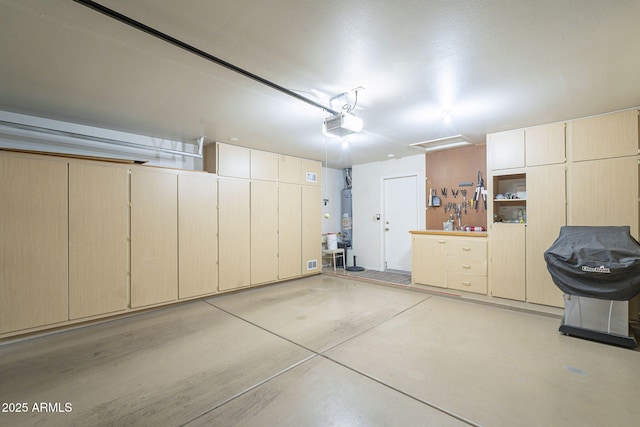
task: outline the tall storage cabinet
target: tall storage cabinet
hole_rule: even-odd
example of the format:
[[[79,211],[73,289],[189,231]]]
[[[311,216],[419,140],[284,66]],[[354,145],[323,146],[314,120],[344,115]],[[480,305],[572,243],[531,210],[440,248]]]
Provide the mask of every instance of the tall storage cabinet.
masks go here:
[[[278,278],[281,280],[301,276],[302,272],[302,253],[301,249],[302,235],[302,197],[301,186],[296,184],[280,183],[278,187]]]
[[[177,175],[174,171],[133,168],[131,175],[131,306],[135,308],[174,301],[178,299],[178,258]]]
[[[251,283],[251,226],[250,209],[251,205],[249,180],[243,179],[219,177],[218,185],[219,257],[219,291],[248,287]]]
[[[217,234],[218,228],[217,205],[217,177],[211,174],[182,172],[178,176],[178,194],[179,278],[178,282],[179,292],[179,298],[183,299],[218,292],[218,243]]]
[[[65,321],[68,314],[68,218],[67,163],[60,161],[25,158],[3,154],[0,159],[0,275],[0,333],[25,329]]]
[[[125,310],[129,307],[129,198],[129,168],[123,165],[83,162],[69,162],[69,319],[76,319]]]
[[[302,276],[321,272],[322,246],[322,234],[320,218],[322,214],[321,207],[321,188],[317,186],[302,185]]]
[[[278,229],[279,225],[278,218],[278,186],[276,182],[266,181],[251,181],[251,285],[277,281],[279,264],[278,259]]]

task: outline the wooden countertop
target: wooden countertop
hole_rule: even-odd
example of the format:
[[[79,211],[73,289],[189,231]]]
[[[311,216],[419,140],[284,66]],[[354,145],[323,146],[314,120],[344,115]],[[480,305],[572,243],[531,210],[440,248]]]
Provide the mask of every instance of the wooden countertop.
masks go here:
[[[463,231],[455,231],[433,230],[412,230],[408,231],[412,234],[423,235],[438,235],[451,236],[474,237],[487,237],[487,231],[482,232],[478,232],[470,231],[469,232]]]

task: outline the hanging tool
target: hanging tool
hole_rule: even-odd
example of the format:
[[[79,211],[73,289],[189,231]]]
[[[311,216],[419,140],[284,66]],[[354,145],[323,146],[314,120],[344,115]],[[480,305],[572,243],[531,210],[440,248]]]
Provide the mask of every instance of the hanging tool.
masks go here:
[[[480,197],[484,198],[483,199],[484,204],[484,208],[486,211],[486,199],[487,191],[484,186],[484,182],[482,177],[481,175],[481,171],[478,171],[478,182],[476,186],[474,197],[474,205],[477,212],[478,208],[478,202]]]
[[[455,191],[457,190],[451,189],[451,192],[455,199],[456,197],[457,199],[457,196],[459,192],[459,190]]]
[[[444,198],[448,197],[447,196],[447,189],[445,188],[441,188],[441,193]]]
[[[467,213],[467,199],[466,201],[467,190],[465,189],[461,189],[463,190],[460,190],[462,194],[463,198],[463,209],[465,216]]]

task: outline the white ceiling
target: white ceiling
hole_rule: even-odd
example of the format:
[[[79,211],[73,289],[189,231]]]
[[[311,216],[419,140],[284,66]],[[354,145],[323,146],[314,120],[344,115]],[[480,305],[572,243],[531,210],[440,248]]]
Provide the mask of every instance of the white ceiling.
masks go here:
[[[330,114],[101,14],[71,0],[0,0],[0,109],[83,124],[177,140],[193,141],[204,134],[207,142],[237,140],[236,144],[324,161],[327,147],[329,167],[342,168],[350,165],[416,154],[422,152],[409,144],[459,134],[467,135],[474,143],[483,143],[488,133],[640,106],[640,1],[636,0],[379,0],[98,0],[98,3],[314,101],[330,107],[329,97],[362,85],[355,114],[364,120],[366,131],[348,138],[349,147],[344,150],[340,140],[328,140],[321,132],[322,119]],[[441,112],[451,109],[452,123],[444,124]]]

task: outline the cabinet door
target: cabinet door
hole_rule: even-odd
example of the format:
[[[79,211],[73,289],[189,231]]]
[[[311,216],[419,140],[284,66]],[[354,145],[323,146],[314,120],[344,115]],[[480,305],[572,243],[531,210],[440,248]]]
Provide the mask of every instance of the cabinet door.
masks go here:
[[[283,155],[279,155],[279,181],[281,182],[298,184],[301,183],[301,168],[302,160],[299,158]]]
[[[321,188],[314,186],[302,186],[302,275],[314,274],[321,272],[322,242],[321,219],[322,214],[321,207]]]
[[[68,278],[67,274],[68,254],[67,164],[63,162],[11,157],[0,155],[0,261],[0,333],[14,331],[68,320]]]
[[[177,175],[171,172],[137,168],[131,172],[131,307],[139,307],[177,300],[178,292],[177,189]]]
[[[256,150],[251,150],[250,161],[250,175],[251,179],[273,181],[278,181],[279,165],[279,155],[274,153],[267,152]]]
[[[524,129],[516,129],[518,130],[506,131],[487,135],[487,164],[491,170],[497,170],[524,167],[525,163],[525,148]]]
[[[250,255],[251,250],[250,217],[250,182],[244,179],[220,178],[218,184],[218,203],[219,209],[218,214],[219,256],[219,290],[221,291],[245,287],[250,285],[251,260]]]
[[[251,284],[257,284],[275,281],[278,279],[278,188],[276,182],[262,181],[252,181],[251,186]]]
[[[178,176],[178,225],[179,229],[178,238],[179,280],[178,284],[179,298],[185,298],[214,293],[218,291],[218,264],[217,213],[217,179],[214,174],[182,174]]]
[[[250,149],[232,145],[217,143],[217,174],[221,176],[244,178],[249,178],[250,174]]]
[[[306,159],[301,159],[301,180],[302,184],[308,185],[312,185],[321,186],[321,181],[322,168],[320,162]]]
[[[571,161],[576,161],[601,159],[637,155],[639,146],[638,131],[638,110],[628,110],[620,112],[575,120],[568,123],[568,131],[571,153]]]
[[[80,162],[69,163],[69,318],[73,319],[125,310],[129,303],[129,169],[116,165],[103,165]]]
[[[562,293],[553,282],[548,272],[544,258],[544,252],[548,249],[558,236],[560,228],[566,224],[566,169],[564,165],[552,165],[527,168],[527,214],[526,237],[526,298],[528,302],[559,307],[563,307],[564,303]]]
[[[447,248],[447,239],[436,236],[412,235],[412,283],[441,287],[447,288],[446,252]]]
[[[491,227],[490,242],[490,269],[489,274],[491,293],[494,297],[506,298],[521,301],[525,301],[525,261],[525,224],[513,224],[493,223]]]
[[[301,211],[301,186],[293,184],[284,184],[279,184],[278,193],[279,206],[278,213],[279,246],[278,250],[279,256],[278,260],[279,268],[279,279],[286,279],[300,276],[302,263],[301,245],[302,225],[301,220],[302,216]]]
[[[569,209],[569,225],[604,226],[613,225],[617,226],[624,225],[630,225],[632,237],[638,238],[638,158],[635,156],[619,158],[580,162],[572,163],[570,171]]]
[[[562,122],[552,124],[534,127],[525,129],[525,134],[526,162],[527,166],[532,166],[563,163],[566,161],[565,144],[565,124]]]

